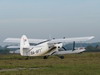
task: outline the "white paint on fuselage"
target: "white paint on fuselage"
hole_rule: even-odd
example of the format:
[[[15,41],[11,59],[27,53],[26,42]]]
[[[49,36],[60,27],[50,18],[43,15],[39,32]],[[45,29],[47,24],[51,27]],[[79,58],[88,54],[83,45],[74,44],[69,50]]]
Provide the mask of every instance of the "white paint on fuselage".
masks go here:
[[[28,56],[44,56],[45,53],[49,51],[49,49],[48,42],[47,42],[40,44],[30,49],[33,49],[28,52]]]

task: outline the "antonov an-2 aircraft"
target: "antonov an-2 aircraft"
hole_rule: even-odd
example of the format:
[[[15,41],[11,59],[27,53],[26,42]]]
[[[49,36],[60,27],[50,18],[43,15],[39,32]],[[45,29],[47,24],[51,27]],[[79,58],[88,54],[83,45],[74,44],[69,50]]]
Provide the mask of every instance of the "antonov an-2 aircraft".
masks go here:
[[[51,40],[45,39],[29,39],[25,36],[27,35],[23,35],[20,40],[20,38],[7,38],[4,42],[17,43],[21,44],[20,45],[19,49],[20,47],[20,52],[21,56],[43,56],[44,59],[46,59],[51,55],[56,55],[62,59],[64,59],[64,56],[61,55],[67,54],[80,53],[85,51],[85,48],[75,49],[73,46],[73,50],[68,50],[67,52],[63,46],[63,43],[68,43],[73,42],[74,46],[75,44],[75,42],[86,41],[90,40],[94,38],[94,36],[86,37],[73,38],[69,38],[57,39],[49,39]],[[31,46],[30,43],[33,43],[38,45]],[[16,46],[11,46],[8,48],[16,48]]]

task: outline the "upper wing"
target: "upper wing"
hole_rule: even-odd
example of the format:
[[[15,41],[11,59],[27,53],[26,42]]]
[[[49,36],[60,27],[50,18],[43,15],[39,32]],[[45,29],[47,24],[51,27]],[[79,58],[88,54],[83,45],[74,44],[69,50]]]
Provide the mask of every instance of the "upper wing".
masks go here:
[[[73,38],[69,38],[59,39],[55,39],[49,40],[49,43],[53,43],[64,42],[68,42],[66,43],[71,42],[76,41],[74,42],[86,41],[90,40],[94,38],[94,36],[89,36],[91,37],[83,37]],[[7,38],[7,39],[3,41],[5,42],[16,43],[20,43],[20,38]],[[47,41],[47,39],[29,39],[29,42],[32,43],[38,44],[39,43]]]
[[[20,38],[8,38],[4,40],[4,42],[15,43],[20,43]],[[46,41],[46,39],[29,39],[29,42],[32,43],[33,43],[37,44],[41,42]]]
[[[50,41],[50,43],[54,43],[61,42],[68,42],[66,43],[71,42],[76,41],[74,42],[86,41],[90,40],[94,38],[94,36],[89,36],[91,37],[82,37],[74,38],[70,38],[58,39],[54,39]]]

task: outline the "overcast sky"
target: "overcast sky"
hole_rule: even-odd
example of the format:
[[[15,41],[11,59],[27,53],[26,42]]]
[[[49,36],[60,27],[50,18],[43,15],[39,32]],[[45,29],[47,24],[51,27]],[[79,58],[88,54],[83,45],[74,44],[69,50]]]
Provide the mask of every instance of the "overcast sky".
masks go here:
[[[8,37],[20,37],[24,34],[31,38],[49,38],[49,36],[50,34],[52,38],[73,37],[89,36],[93,35],[97,38],[94,39],[94,41],[100,41],[100,0],[0,0],[0,42],[2,43],[3,40]]]

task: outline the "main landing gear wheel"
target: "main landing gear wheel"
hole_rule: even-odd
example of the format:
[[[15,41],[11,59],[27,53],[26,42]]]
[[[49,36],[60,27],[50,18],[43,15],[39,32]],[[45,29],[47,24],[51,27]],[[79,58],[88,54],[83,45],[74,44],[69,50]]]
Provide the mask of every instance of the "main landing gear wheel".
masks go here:
[[[43,59],[48,59],[48,56],[44,56]]]
[[[59,56],[59,58],[64,59],[64,56]]]
[[[25,59],[26,60],[30,59],[29,58],[28,55]]]

